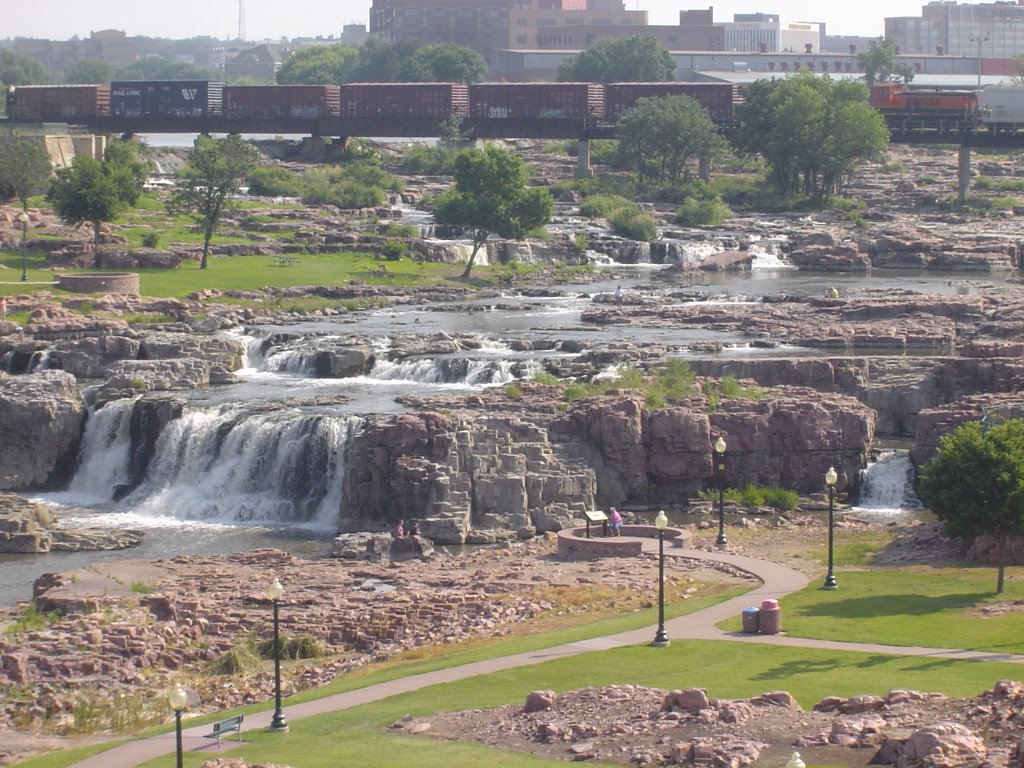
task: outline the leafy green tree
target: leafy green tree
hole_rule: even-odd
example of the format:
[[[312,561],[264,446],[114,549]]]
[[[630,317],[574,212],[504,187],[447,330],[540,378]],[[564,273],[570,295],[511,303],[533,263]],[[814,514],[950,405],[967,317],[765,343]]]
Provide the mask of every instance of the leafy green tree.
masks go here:
[[[671,54],[655,37],[630,36],[621,38],[602,38],[576,56],[563,61],[559,68],[558,80],[562,82],[584,81],[589,82],[641,82],[670,81],[675,79],[676,64]]]
[[[620,122],[618,160],[620,165],[635,170],[641,182],[648,180],[661,184],[679,181],[686,175],[691,160],[700,159],[704,168],[709,168],[712,159],[723,152],[728,146],[705,110],[693,99],[687,96],[674,96],[640,99],[632,112]]]
[[[185,213],[192,216],[203,233],[204,243],[200,269],[207,269],[210,242],[221,220],[223,213],[231,205],[231,196],[238,192],[242,182],[258,163],[259,155],[253,146],[236,135],[230,135],[221,140],[200,136],[190,154],[188,167],[180,174],[176,187],[167,204],[168,210],[173,213]]]
[[[548,222],[554,209],[550,193],[545,189],[537,187],[527,188],[528,170],[521,160],[506,149],[490,145],[483,149],[465,149],[455,157],[453,175],[454,187],[437,198],[434,207],[435,219],[442,224],[465,227],[472,230],[473,249],[463,274],[463,279],[468,279],[479,250],[493,233],[505,238],[520,240],[532,230]]]
[[[147,56],[121,68],[116,71],[116,79],[128,80],[135,79],[147,80],[168,79],[188,79],[201,80],[214,78],[214,71],[185,62],[168,60],[159,56]]]
[[[482,81],[487,71],[487,64],[483,57],[475,50],[449,43],[423,45],[414,51],[403,69],[403,79],[412,82],[449,82],[472,83]]]
[[[104,163],[83,155],[75,157],[71,167],[58,169],[50,187],[49,198],[57,214],[64,222],[74,225],[90,223],[93,229],[95,267],[99,267],[99,242],[102,223],[113,221],[126,205],[117,181],[109,174],[104,171]]]
[[[858,54],[857,59],[858,66],[865,74],[865,82],[869,87],[875,84],[893,81],[901,81],[909,83],[913,79],[915,72],[912,66],[896,63],[896,45],[894,39],[880,37],[874,40],[869,41],[869,49]]]
[[[49,78],[43,66],[36,60],[28,57],[20,56],[9,50],[0,50],[0,85],[6,86],[15,85],[44,84],[49,83]]]
[[[32,196],[46,191],[52,171],[50,158],[43,141],[24,138],[20,138],[0,143],[0,192],[5,197],[15,197],[20,201],[23,211],[27,211],[28,199]]]
[[[941,438],[937,458],[924,467],[920,478],[919,495],[940,521],[948,535],[970,541],[981,535],[991,535],[999,544],[1000,561],[998,565],[997,592],[1002,593],[1004,586],[1006,545],[1011,538],[1024,536],[1024,420],[1010,419],[989,428],[979,422],[967,422]]]
[[[359,63],[353,82],[395,82],[405,80],[408,63],[416,51],[423,44],[412,38],[390,43],[378,37],[370,37],[359,49]]]
[[[149,172],[149,164],[141,158],[139,144],[129,141],[109,141],[105,151],[103,164],[105,173],[112,178],[118,189],[119,195],[124,203],[129,206],[134,206],[141,194]]]
[[[733,137],[733,145],[742,154],[763,156],[769,168],[769,181],[782,194],[802,194],[819,198],[838,193],[859,162],[877,157],[885,149],[888,134],[881,116],[866,104],[866,86],[862,83],[847,81],[833,82],[805,71],[784,79],[758,81],[745,91],[745,102],[739,109],[739,127]]]
[[[74,63],[65,69],[63,75],[64,82],[70,84],[107,84],[113,79],[114,69],[112,65],[102,61],[83,60]]]
[[[282,84],[339,84],[353,81],[353,76],[359,64],[359,49],[348,45],[333,45],[331,46],[306,48],[295,52],[281,67],[277,73],[277,83]]]

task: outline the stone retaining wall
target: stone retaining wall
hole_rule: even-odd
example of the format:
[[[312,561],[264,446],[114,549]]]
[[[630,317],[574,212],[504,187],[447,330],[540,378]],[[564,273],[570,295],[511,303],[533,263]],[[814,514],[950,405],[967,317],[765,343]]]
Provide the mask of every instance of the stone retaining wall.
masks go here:
[[[92,274],[69,274],[59,275],[57,279],[59,288],[70,291],[81,293],[106,293],[140,295],[139,275],[132,273],[94,273]]]
[[[638,557],[642,554],[643,539],[657,539],[657,529],[650,525],[623,525],[621,537],[601,536],[601,527],[591,525],[591,537],[587,538],[585,526],[581,528],[563,529],[557,533],[559,558],[565,560],[581,560],[611,557]],[[672,527],[665,529],[665,540],[668,547],[680,548],[686,546],[692,538],[692,532]]]

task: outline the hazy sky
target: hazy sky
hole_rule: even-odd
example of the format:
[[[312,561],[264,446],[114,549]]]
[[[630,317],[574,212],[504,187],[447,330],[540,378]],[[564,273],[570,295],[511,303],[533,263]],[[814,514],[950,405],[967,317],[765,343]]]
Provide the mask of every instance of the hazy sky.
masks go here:
[[[109,28],[124,30],[128,35],[176,38],[210,35],[220,38],[235,37],[238,29],[239,0],[86,0],[41,0],[38,5],[28,0],[5,0],[6,9],[0,17],[0,39],[17,36],[62,39],[77,35],[87,37],[91,31]],[[626,0],[628,9],[648,9],[651,24],[677,24],[679,9],[714,7],[716,21],[730,21],[733,13],[758,11],[780,14],[782,21],[825,21],[831,34],[881,35],[884,30],[883,17],[888,16],[918,16],[923,2],[919,0],[865,0],[861,2],[822,2],[818,0],[734,0],[681,4],[679,0]],[[252,40],[337,34],[345,23],[368,23],[369,0],[244,0],[246,38]]]

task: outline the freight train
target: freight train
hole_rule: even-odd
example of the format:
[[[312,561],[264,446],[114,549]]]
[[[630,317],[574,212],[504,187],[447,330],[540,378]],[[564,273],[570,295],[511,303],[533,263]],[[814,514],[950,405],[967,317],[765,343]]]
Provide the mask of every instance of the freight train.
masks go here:
[[[870,94],[870,104],[881,113],[892,131],[923,130],[955,131],[984,130],[994,133],[1013,133],[1024,129],[1024,87],[999,85],[976,89],[913,88],[905,84],[887,83],[873,85]]]
[[[165,118],[170,122],[181,118],[278,119],[307,120],[380,118],[442,120],[454,116],[473,121],[533,119],[554,120],[581,120],[590,123],[614,122],[629,112],[643,96],[686,95],[696,99],[716,122],[727,123],[735,119],[735,106],[741,102],[738,86],[726,83],[694,82],[624,83],[609,84],[581,83],[356,83],[337,85],[232,86],[210,81],[183,80],[177,81],[115,81],[107,85],[12,86],[7,93],[7,115],[10,120],[26,122],[89,122],[99,118]]]

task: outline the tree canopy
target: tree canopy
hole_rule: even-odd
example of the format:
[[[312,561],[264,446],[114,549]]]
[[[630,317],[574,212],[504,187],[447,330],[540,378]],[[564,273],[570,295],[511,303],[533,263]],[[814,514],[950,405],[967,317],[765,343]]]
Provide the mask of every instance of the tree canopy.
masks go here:
[[[243,181],[260,160],[257,150],[250,144],[236,135],[229,135],[221,140],[200,136],[190,154],[188,167],[182,171],[167,206],[171,213],[185,213],[191,216],[203,233],[204,243],[200,269],[207,269],[210,242],[221,220],[223,212],[231,205],[231,195],[237,193]]]
[[[576,56],[563,61],[558,70],[558,80],[562,82],[584,81],[589,82],[650,82],[675,80],[676,64],[671,54],[655,37],[630,36],[621,38],[602,38]]]
[[[979,422],[967,422],[941,438],[937,458],[924,467],[920,476],[919,493],[922,500],[941,522],[947,535],[971,541],[981,535],[989,535],[999,543],[1001,556],[1009,538],[1024,536],[1024,420],[1010,419],[990,427]],[[1003,592],[1005,561],[999,563],[997,592]]]
[[[858,67],[865,72],[865,82],[869,87],[877,83],[893,81],[900,81],[908,83],[913,79],[915,71],[912,66],[905,64],[898,64],[896,60],[896,45],[894,39],[886,37],[880,37],[869,42],[869,49],[857,55]]]
[[[692,98],[681,95],[655,98],[643,98],[638,101],[635,109],[620,122],[618,157],[621,164],[637,171],[639,179],[662,183],[678,182],[686,175],[689,162],[699,157],[708,166],[712,158],[724,151],[727,145],[705,110]]]
[[[102,84],[109,83],[114,77],[114,67],[108,63],[102,61],[82,60],[74,63],[65,68],[63,75],[64,82],[70,84]]]
[[[214,79],[214,71],[186,62],[169,60],[158,56],[148,56],[139,59],[117,70],[115,74],[117,78],[126,80],[135,79],[147,80],[168,79],[188,79],[203,80]]]
[[[34,59],[18,55],[9,50],[0,50],[0,85],[6,86],[15,85],[44,84],[49,83],[49,77],[41,64]]]
[[[352,81],[359,63],[359,49],[349,45],[333,45],[312,47],[301,49],[292,54],[277,72],[277,83],[282,84],[338,84]]]
[[[29,197],[46,191],[52,171],[50,158],[42,139],[19,138],[0,144],[0,193],[5,197],[15,197],[20,201],[23,211],[27,210]]]
[[[83,155],[76,156],[71,167],[58,169],[50,186],[49,197],[58,216],[65,222],[76,225],[90,222],[93,228],[96,266],[99,266],[99,241],[101,225],[114,219],[125,208],[134,204],[141,192],[145,177],[145,165],[139,158],[136,146],[126,142],[112,142],[108,147],[103,160],[99,161]]]
[[[867,104],[866,85],[851,81],[832,81],[804,71],[785,79],[757,80],[744,90],[744,104],[739,107],[739,127],[733,138],[733,146],[743,154],[761,154],[769,166],[769,180],[781,194],[801,194],[820,197],[839,193],[858,162],[876,157],[885,149],[888,134],[882,117]]]
[[[425,45],[416,49],[406,62],[402,72],[402,79],[412,82],[451,82],[472,83],[482,81],[487,71],[487,64],[483,57],[475,50],[449,43]]]
[[[532,230],[548,222],[554,209],[550,193],[545,189],[538,187],[527,188],[528,170],[520,159],[507,150],[490,144],[485,149],[465,149],[455,157],[453,173],[454,187],[437,198],[434,207],[435,219],[442,224],[464,227],[472,230],[473,249],[463,274],[464,279],[469,277],[479,250],[493,233],[505,238],[520,240]]]

